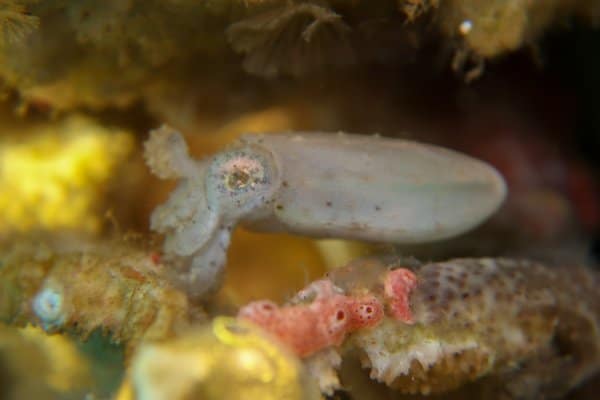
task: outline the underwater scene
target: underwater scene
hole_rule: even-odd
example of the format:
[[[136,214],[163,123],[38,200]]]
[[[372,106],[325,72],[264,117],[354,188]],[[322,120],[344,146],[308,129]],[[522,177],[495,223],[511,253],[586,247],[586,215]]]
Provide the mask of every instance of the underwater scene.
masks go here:
[[[600,391],[600,0],[0,0],[0,400],[495,400],[598,399]]]

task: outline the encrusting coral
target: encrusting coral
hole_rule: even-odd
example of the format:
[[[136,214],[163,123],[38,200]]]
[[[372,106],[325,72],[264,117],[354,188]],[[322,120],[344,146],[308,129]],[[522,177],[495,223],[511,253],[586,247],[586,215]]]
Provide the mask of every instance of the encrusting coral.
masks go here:
[[[264,1],[220,0],[199,2],[190,0],[170,1],[117,0],[101,2],[80,0],[55,2],[5,0],[0,3],[0,76],[7,87],[16,90],[27,104],[48,106],[60,110],[70,110],[83,105],[91,108],[126,107],[139,100],[157,104],[177,87],[182,91],[175,96],[178,106],[182,97],[198,91],[207,95],[206,83],[217,78],[225,82],[234,77],[243,76],[242,67],[249,73],[268,78],[290,75],[297,77],[335,69],[376,62],[393,63],[404,62],[414,56],[418,48],[433,41],[454,49],[459,59],[475,58],[481,61],[499,56],[534,43],[549,29],[573,16],[597,25],[600,13],[597,3],[591,0],[557,0],[538,2],[519,0],[480,0],[458,1],[418,0],[341,1],[275,0]]]
[[[128,158],[133,152],[134,142],[132,133],[122,129],[106,127],[87,117],[74,115],[56,122],[4,128],[12,133],[0,139],[0,225],[0,234],[45,229],[68,229],[97,234],[102,224],[102,209],[105,205],[106,195],[116,174],[125,165]]]
[[[462,38],[467,49],[485,58],[489,58],[515,50],[525,45],[533,44],[548,26],[565,19],[569,14],[580,17],[593,19],[598,17],[599,7],[586,0],[576,1],[549,0],[541,3],[524,0],[457,1],[451,0],[439,2],[440,28],[447,35]]]
[[[203,319],[202,311],[191,309],[185,295],[168,283],[166,267],[161,263],[159,254],[129,242],[111,241],[103,244],[81,245],[86,250],[72,251],[56,249],[42,243],[23,240],[11,243],[4,243],[0,251],[0,321],[19,326],[31,324],[42,328],[49,333],[63,331],[85,338],[97,329],[110,335],[111,341],[123,343],[132,350],[141,340],[159,340],[171,337],[188,326],[192,319]]]
[[[163,343],[151,343],[142,345],[131,362],[128,377],[117,396],[117,400],[143,399],[148,400],[171,399],[175,400],[192,399],[215,400],[257,399],[266,400],[316,400],[320,398],[318,389],[298,358],[281,346],[262,330],[254,325],[233,318],[217,317],[210,323],[192,330],[176,339]]]
[[[78,351],[76,345],[61,335],[49,336],[42,331],[31,327],[23,329],[19,329],[0,324],[0,391],[3,399],[10,400],[31,399],[35,398],[40,400],[51,399],[83,397],[92,384],[92,378],[90,372],[90,365]]]
[[[287,305],[281,307],[266,301],[252,302],[240,310],[239,317],[257,323],[301,356],[321,375],[320,386],[327,393],[340,386],[332,370],[340,366],[334,352],[358,351],[372,379],[383,382],[404,393],[443,393],[484,377],[489,381],[490,393],[507,392],[513,398],[558,397],[600,369],[600,299],[597,294],[598,276],[594,271],[580,267],[550,268],[533,262],[504,259],[459,259],[421,265],[382,258],[354,261],[346,267],[332,271],[327,278],[312,284]]]

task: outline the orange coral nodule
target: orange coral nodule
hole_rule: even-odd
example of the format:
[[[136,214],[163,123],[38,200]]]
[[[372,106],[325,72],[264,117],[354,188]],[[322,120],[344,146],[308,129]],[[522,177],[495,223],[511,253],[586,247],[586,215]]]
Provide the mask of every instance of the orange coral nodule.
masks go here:
[[[158,265],[161,264],[162,260],[162,258],[161,253],[157,252],[151,252],[150,254],[150,258],[152,262],[154,265]]]
[[[256,301],[245,306],[240,310],[238,317],[254,322],[278,338],[298,355],[303,358],[327,347],[340,345],[348,333],[362,328],[376,325],[383,317],[383,305],[373,296],[368,296],[357,298],[336,293],[329,281],[329,285],[322,284],[309,288],[318,291],[314,300],[310,303],[280,307],[269,301]]]
[[[417,286],[417,278],[413,272],[404,268],[400,268],[390,271],[386,276],[384,282],[384,293],[389,305],[391,315],[396,319],[408,324],[414,323],[414,319],[410,308],[409,299],[410,292]]]
[[[350,329],[353,331],[361,328],[372,327],[378,324],[384,316],[383,304],[374,296],[369,295],[359,299],[353,299],[350,303],[351,316],[350,321]]]

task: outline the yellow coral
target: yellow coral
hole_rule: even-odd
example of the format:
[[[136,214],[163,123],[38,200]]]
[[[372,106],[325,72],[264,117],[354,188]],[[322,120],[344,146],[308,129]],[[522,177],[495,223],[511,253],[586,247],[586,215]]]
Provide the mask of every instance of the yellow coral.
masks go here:
[[[24,231],[37,228],[54,229],[60,228],[77,229],[89,232],[96,232],[100,226],[100,218],[94,207],[98,206],[98,197],[118,165],[123,161],[133,148],[133,140],[130,134],[123,131],[104,128],[89,119],[75,116],[57,124],[45,125],[32,129],[30,136],[23,140],[0,143],[0,232],[13,230]]]
[[[2,370],[0,375],[3,385],[0,386],[0,397],[8,399],[35,398],[40,400],[62,398],[82,398],[92,385],[92,376],[89,362],[77,348],[74,342],[62,335],[48,336],[42,331],[31,327],[23,329],[18,329],[0,324],[0,357]]]
[[[46,381],[50,387],[61,392],[65,392],[81,386],[85,383],[91,383],[90,372],[90,365],[83,355],[78,350],[74,342],[64,335],[56,335],[48,336],[42,329],[31,326],[19,330],[20,334],[25,338],[36,344],[43,352],[50,362],[51,367],[46,373]]]
[[[163,398],[176,399],[201,398],[205,400],[216,399],[268,399],[287,400],[318,399],[319,395],[314,383],[308,379],[299,360],[281,348],[256,327],[250,324],[230,318],[218,317],[210,324],[201,329],[172,341],[161,344],[154,343],[142,346],[137,353],[132,362],[129,376],[117,396],[117,400],[129,400],[134,398],[155,399]]]

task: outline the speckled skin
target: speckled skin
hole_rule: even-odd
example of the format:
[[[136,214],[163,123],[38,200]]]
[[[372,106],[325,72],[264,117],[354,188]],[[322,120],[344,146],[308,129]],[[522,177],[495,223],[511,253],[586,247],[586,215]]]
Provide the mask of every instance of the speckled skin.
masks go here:
[[[599,281],[598,272],[582,267],[549,267],[532,261],[504,259],[456,259],[440,263],[421,264],[390,257],[356,260],[345,267],[334,270],[323,280],[317,281],[299,293],[290,305],[279,307],[269,302],[269,313],[257,312],[261,302],[252,303],[242,309],[240,314],[265,328],[302,357],[311,356],[305,362],[319,366],[316,376],[323,391],[341,386],[334,373],[340,364],[331,352],[359,351],[363,365],[369,369],[371,378],[385,383],[403,393],[420,394],[443,393],[475,381],[482,383],[486,398],[530,399],[558,397],[600,369],[600,296],[596,291]],[[383,305],[384,315],[367,324],[344,330],[345,335],[328,335],[329,340],[317,340],[317,320],[326,318],[328,310],[340,306],[340,300],[357,299],[369,295]],[[335,304],[323,308],[322,299],[336,299]],[[296,343],[304,344],[311,343],[310,352]],[[321,312],[314,316],[310,311]]]
[[[407,393],[420,393],[424,394],[447,391],[479,378],[486,377],[495,388],[494,394],[502,393],[510,398],[538,398],[559,396],[600,368],[600,297],[597,291],[599,280],[596,272],[578,267],[550,268],[534,262],[504,259],[457,259],[446,262],[426,264],[416,268],[417,286],[410,294],[410,305],[415,323],[410,325],[388,318],[376,328],[355,333],[347,345],[363,350],[363,364],[371,368],[371,377]]]

